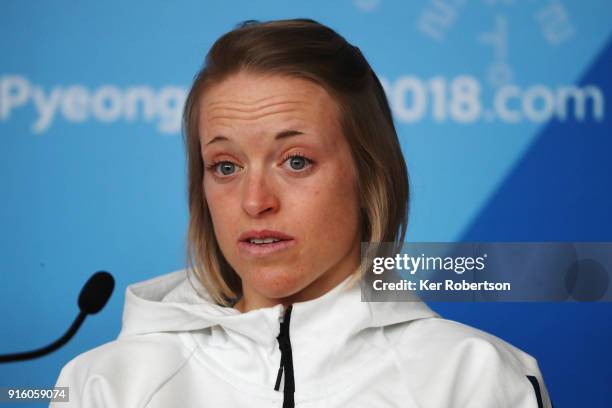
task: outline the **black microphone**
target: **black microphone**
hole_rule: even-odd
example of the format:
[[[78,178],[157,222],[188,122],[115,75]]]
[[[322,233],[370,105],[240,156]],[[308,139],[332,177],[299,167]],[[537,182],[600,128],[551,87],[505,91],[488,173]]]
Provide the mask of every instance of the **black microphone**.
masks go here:
[[[12,362],[37,358],[52,352],[61,347],[71,339],[80,327],[87,315],[97,313],[104,307],[111,296],[114,288],[114,279],[111,274],[105,271],[98,271],[90,277],[81,290],[78,301],[80,312],[66,333],[59,339],[45,347],[31,351],[4,355],[0,355],[0,363]]]

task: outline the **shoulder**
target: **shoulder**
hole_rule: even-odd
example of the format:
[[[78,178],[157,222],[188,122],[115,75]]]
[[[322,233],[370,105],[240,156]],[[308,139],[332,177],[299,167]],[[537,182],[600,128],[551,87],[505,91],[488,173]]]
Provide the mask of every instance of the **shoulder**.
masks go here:
[[[491,334],[473,327],[458,322],[437,317],[416,320],[403,331],[401,338],[402,342],[414,343],[421,341],[420,347],[422,351],[428,351],[442,354],[448,357],[455,354],[468,355],[474,358],[492,357],[496,356],[505,360],[526,370],[537,369],[537,362],[532,356],[509,343]]]
[[[170,368],[181,363],[191,355],[191,348],[181,340],[177,334],[169,333],[152,333],[141,335],[121,337],[115,340],[92,349],[77,356],[67,364],[67,366],[98,374],[114,373],[118,370],[126,371],[139,370],[146,366],[159,371]]]
[[[438,387],[446,382],[449,387],[447,398],[451,401],[465,401],[469,406],[548,407],[548,394],[537,361],[532,356],[498,337],[462,323],[437,317],[415,320],[402,326],[395,335],[396,341],[393,348],[404,366],[418,367],[415,382],[422,382],[423,386],[434,381]],[[442,392],[440,398],[445,397]]]
[[[92,407],[115,406],[142,406],[160,386],[179,371],[191,357],[193,349],[176,334],[164,333],[153,333],[151,334],[123,337],[90,350],[75,357],[63,367],[56,383],[56,387],[70,387],[70,404],[61,403],[64,408],[85,406]]]

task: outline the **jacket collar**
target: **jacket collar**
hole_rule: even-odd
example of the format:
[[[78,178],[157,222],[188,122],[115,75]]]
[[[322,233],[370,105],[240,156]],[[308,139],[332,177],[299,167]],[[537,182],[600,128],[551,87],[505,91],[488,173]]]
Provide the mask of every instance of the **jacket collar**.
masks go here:
[[[242,313],[235,309],[214,304],[202,286],[183,269],[163,276],[129,286],[126,291],[126,301],[120,338],[150,333],[170,332],[187,334],[200,345],[198,356],[225,373],[223,377],[232,382],[240,381],[240,387],[250,384],[270,389],[274,384],[280,361],[280,353],[277,338],[284,309],[282,305]],[[437,316],[427,305],[417,299],[410,302],[362,302],[360,286],[356,284],[350,287],[347,279],[319,298],[293,304],[289,330],[295,374],[296,398],[319,395],[322,391],[331,392],[331,387],[348,387],[355,373],[386,361],[385,351],[392,342],[388,336],[398,334],[397,324]]]
[[[119,337],[158,332],[175,332],[199,330],[216,326],[241,334],[257,343],[268,345],[276,342],[284,307],[280,305],[242,313],[233,308],[220,306],[212,302],[210,296],[196,278],[184,269],[128,286],[124,311],[122,329]],[[315,338],[322,340],[330,338],[349,337],[366,329],[386,326],[418,319],[437,316],[427,305],[417,299],[410,302],[362,302],[360,286],[356,284],[349,287],[347,279],[319,298],[293,304],[290,333],[293,342]]]

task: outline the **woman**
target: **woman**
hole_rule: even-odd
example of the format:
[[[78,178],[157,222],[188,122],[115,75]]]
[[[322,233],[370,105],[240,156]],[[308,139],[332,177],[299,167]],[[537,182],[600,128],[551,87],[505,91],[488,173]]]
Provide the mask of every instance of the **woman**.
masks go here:
[[[536,360],[500,339],[460,324],[442,319],[421,302],[362,303],[358,284],[361,242],[403,242],[407,223],[408,183],[406,168],[382,86],[359,50],[329,28],[310,20],[285,20],[265,23],[247,22],[221,37],[210,50],[204,67],[195,80],[185,105],[184,121],[189,171],[189,268],[128,287],[122,332],[117,340],[80,355],[64,367],[56,386],[70,386],[70,403],[61,406],[106,407],[347,407],[549,407],[550,403]]]

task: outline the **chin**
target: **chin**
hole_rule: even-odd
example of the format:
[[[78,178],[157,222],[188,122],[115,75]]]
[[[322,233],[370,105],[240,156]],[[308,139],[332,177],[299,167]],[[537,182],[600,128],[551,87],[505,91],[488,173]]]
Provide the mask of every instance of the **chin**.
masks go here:
[[[271,299],[278,299],[290,297],[307,287],[310,282],[304,277],[286,270],[271,270],[263,269],[251,272],[251,278],[249,283],[252,288],[261,295]]]

